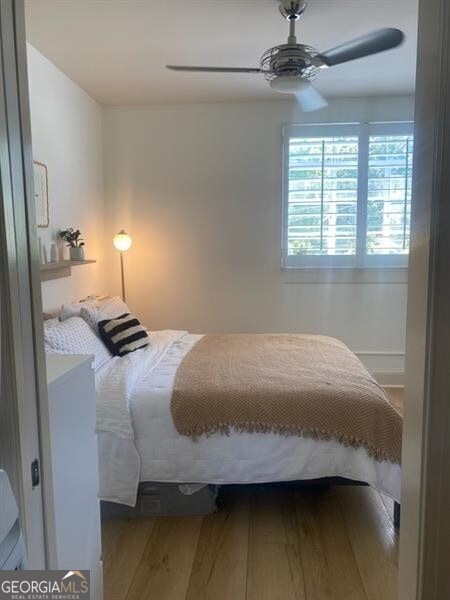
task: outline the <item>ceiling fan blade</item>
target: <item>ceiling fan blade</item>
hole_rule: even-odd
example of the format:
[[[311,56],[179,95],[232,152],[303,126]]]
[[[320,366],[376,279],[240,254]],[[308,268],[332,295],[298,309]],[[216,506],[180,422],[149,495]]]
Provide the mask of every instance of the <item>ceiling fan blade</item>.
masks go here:
[[[327,102],[315,88],[310,85],[307,88],[299,92],[295,95],[298,103],[303,112],[310,112],[324,108],[329,105]]]
[[[216,67],[207,67],[189,66],[185,66],[167,65],[166,68],[176,71],[193,72],[201,72],[224,73],[253,73],[257,74],[262,73],[262,70],[258,68],[238,68]]]
[[[401,44],[404,38],[403,32],[394,28],[385,28],[376,31],[341,45],[318,55],[323,64],[327,66],[332,66],[394,48]]]

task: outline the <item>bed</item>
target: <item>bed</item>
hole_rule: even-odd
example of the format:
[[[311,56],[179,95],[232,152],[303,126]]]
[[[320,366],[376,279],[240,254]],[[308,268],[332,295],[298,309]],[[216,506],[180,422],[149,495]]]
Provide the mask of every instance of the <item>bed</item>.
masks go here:
[[[97,426],[99,449],[100,499],[130,507],[135,506],[140,482],[178,484],[185,493],[192,493],[207,485],[257,484],[337,478],[368,484],[400,502],[401,415],[353,353],[340,341],[322,336],[282,335],[241,335],[207,336],[172,330],[148,332],[148,346],[122,356],[113,356],[99,337],[98,325],[101,319],[113,319],[130,310],[118,297],[101,303],[95,301],[63,307],[60,316],[44,323],[44,336],[47,352],[93,354],[97,393]]]
[[[102,499],[131,506],[135,504],[139,482],[167,482],[200,486],[206,484],[260,483],[307,480],[335,477],[367,483],[399,502],[401,473],[399,461],[384,459],[362,445],[356,446],[328,435],[326,439],[317,436],[273,431],[246,431],[241,428],[227,427],[225,431],[215,431],[193,436],[180,433],[174,423],[172,399],[181,365],[202,340],[204,336],[174,331],[162,331],[150,333],[151,344],[148,348],[122,358],[113,358],[97,372],[99,452],[101,489],[100,494]],[[364,370],[369,381],[379,389],[369,374]]]

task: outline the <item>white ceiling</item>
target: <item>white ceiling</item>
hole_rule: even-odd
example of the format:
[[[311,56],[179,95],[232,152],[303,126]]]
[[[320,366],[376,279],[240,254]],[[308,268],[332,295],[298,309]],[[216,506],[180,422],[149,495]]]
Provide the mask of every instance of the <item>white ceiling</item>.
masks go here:
[[[288,25],[278,12],[277,0],[26,0],[27,36],[30,43],[100,103],[108,105],[250,100],[280,97],[271,91],[261,75],[193,74],[171,72],[163,68],[165,64],[259,67],[259,58],[267,48],[287,41]],[[309,6],[298,28],[298,40],[322,51],[377,28],[390,26],[402,29],[406,35],[406,41],[399,49],[322,71],[315,85],[327,97],[413,93],[414,88],[417,29],[417,0],[309,0]]]

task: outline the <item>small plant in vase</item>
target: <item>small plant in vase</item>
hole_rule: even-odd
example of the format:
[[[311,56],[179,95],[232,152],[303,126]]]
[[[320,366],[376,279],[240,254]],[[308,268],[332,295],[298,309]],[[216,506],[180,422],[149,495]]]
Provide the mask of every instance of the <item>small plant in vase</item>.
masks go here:
[[[70,261],[80,261],[84,260],[84,243],[80,230],[75,230],[72,228],[67,228],[69,229],[60,231],[59,235],[62,240],[66,242],[70,250]]]

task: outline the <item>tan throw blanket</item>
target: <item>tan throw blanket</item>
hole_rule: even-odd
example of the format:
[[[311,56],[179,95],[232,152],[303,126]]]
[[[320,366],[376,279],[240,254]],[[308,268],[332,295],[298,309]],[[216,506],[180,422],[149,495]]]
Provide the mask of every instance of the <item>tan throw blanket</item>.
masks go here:
[[[402,418],[392,405],[383,389],[378,385],[359,360],[343,343],[335,339],[321,336],[281,334],[232,334],[228,335],[206,335],[186,355],[177,372],[171,404],[172,417],[178,433],[197,439],[200,435],[218,433],[229,434],[230,430],[241,432],[267,432],[329,440],[333,439],[345,445],[365,448],[370,455],[380,461],[386,460],[400,464],[401,457]]]

